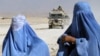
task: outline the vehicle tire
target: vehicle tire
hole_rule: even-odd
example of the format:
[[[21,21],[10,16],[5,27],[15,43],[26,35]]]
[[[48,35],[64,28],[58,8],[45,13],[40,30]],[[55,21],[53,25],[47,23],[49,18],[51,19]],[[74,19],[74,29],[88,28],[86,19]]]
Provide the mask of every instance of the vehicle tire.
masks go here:
[[[49,25],[49,29],[53,28],[52,27],[52,25]]]
[[[65,28],[63,27],[65,26],[61,25],[61,29]]]

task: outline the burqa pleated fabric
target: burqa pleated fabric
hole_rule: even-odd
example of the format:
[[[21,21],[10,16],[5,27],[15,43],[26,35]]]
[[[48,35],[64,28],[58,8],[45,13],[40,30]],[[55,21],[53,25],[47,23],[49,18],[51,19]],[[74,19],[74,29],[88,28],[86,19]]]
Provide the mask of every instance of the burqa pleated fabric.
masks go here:
[[[8,32],[4,40],[3,45],[2,52],[2,56],[49,56],[49,51],[48,47],[45,42],[40,39],[32,29],[27,22],[25,16],[21,15],[19,15],[12,18],[12,23]]]
[[[65,35],[70,35],[75,37],[76,39],[76,44],[74,44],[67,42],[63,44],[61,41],[61,36],[58,40],[59,48],[57,55],[58,56],[100,56],[100,27],[96,20],[95,19],[90,7],[88,3],[86,2],[79,2],[75,4],[73,14],[73,19],[71,25],[69,27],[62,36]]]

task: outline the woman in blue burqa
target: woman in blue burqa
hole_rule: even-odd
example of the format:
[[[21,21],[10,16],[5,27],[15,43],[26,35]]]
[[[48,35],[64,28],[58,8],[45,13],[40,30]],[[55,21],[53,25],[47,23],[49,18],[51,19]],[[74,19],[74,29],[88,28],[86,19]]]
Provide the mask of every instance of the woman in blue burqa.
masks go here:
[[[86,2],[79,2],[75,4],[73,14],[73,19],[71,24],[67,30],[62,35],[58,40],[59,48],[57,55],[58,56],[100,56],[100,27],[95,18],[94,17],[94,16],[88,3]]]
[[[34,31],[33,29],[32,31],[32,29],[29,25],[26,20],[26,17],[22,15],[17,15],[19,16],[16,16],[12,18],[12,22],[9,30],[4,40],[3,45],[2,52],[2,56],[49,56],[49,52],[48,47],[45,42],[40,39]]]

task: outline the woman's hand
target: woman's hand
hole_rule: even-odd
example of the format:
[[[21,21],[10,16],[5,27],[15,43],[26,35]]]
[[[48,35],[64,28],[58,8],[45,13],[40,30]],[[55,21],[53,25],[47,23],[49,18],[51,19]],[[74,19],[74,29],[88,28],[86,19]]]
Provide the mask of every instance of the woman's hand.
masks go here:
[[[65,43],[63,42],[68,42],[75,43],[76,40],[75,37],[68,35],[62,37],[62,42]]]

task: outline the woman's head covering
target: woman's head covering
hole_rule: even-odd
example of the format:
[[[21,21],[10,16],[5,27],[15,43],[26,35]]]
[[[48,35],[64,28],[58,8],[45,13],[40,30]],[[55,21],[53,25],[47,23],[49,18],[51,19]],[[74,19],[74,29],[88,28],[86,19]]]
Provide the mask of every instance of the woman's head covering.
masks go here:
[[[91,36],[90,32],[92,32],[93,35],[94,31],[96,34],[96,30],[100,30],[99,29],[99,26],[96,20],[95,19],[90,7],[88,3],[86,2],[79,2],[75,4],[73,14],[74,14],[73,17],[72,24],[71,22],[70,28],[70,32],[72,32],[71,35],[77,37],[75,38],[84,37],[87,39],[89,39],[90,34]],[[65,32],[68,33],[69,29]],[[94,26],[95,26],[95,27],[94,28]],[[99,31],[97,31],[97,32],[98,32]]]
[[[66,30],[64,34],[67,34],[73,36],[77,39],[84,38],[88,41],[88,46],[89,46],[88,50],[87,54],[88,52],[88,56],[100,56],[100,27],[96,20],[95,19],[90,7],[88,3],[86,2],[79,2],[75,4],[73,12],[73,19],[71,24],[67,30]],[[62,51],[63,53],[67,53],[69,52],[67,49],[67,52],[66,51]],[[66,49],[68,48],[66,47],[60,47],[62,48],[58,48],[60,49],[65,48]],[[76,51],[74,50],[73,54],[74,56],[75,52],[77,52],[77,49]],[[78,52],[80,52],[80,53],[84,51],[80,51],[78,49]],[[58,51],[58,52],[59,53],[61,50]],[[86,54],[82,55],[85,56],[85,55]],[[61,45],[60,43],[59,46]],[[80,48],[82,48],[81,46]],[[58,56],[60,56],[59,54]],[[77,43],[77,40],[76,41]],[[76,46],[77,48],[77,45]]]
[[[16,31],[17,30],[18,30],[23,27],[25,23],[28,23],[26,21],[26,17],[23,15],[17,15],[19,16],[14,16],[12,19],[12,29]]]
[[[75,4],[74,7],[73,14],[77,13],[77,11],[91,11],[91,9],[88,3],[86,2],[79,2]]]
[[[4,40],[3,45],[2,52],[2,56],[42,56],[40,55],[45,56],[49,56],[49,51],[47,46],[44,41],[41,40],[36,34],[29,25],[26,20],[26,17],[22,15],[17,15],[19,16],[14,16],[12,19],[11,27],[10,28]]]

